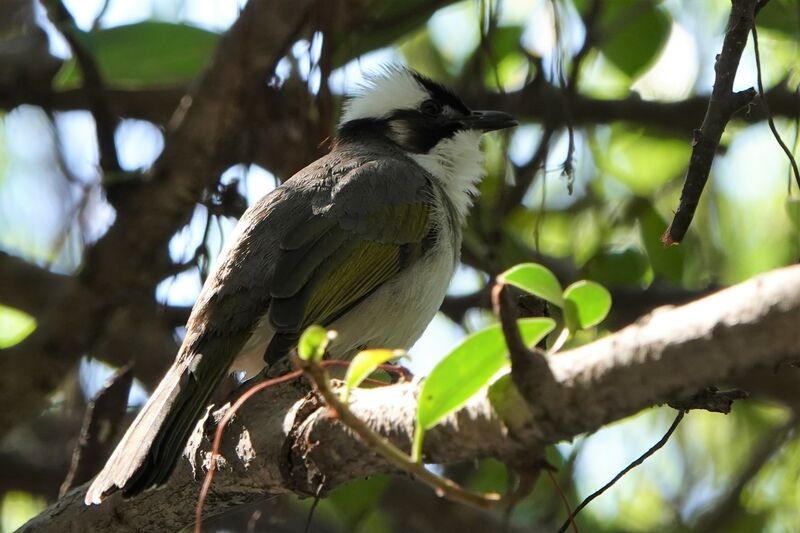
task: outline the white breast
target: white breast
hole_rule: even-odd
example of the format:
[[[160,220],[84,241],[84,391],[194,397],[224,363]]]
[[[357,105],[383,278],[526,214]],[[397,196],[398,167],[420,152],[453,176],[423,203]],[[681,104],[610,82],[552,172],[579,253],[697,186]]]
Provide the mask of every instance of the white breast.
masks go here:
[[[407,154],[418,164],[427,170],[437,181],[458,215],[458,225],[464,222],[473,200],[477,193],[477,184],[483,176],[484,172],[482,163],[483,157],[480,147],[480,132],[472,130],[465,130],[455,133],[452,137],[442,140],[427,153],[423,154]]]

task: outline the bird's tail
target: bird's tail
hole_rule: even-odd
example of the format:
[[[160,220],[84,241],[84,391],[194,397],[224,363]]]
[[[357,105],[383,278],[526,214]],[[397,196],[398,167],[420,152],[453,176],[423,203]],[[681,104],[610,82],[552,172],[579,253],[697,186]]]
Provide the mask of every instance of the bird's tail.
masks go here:
[[[197,354],[184,358],[180,357],[169,370],[129,428],[102,470],[93,481],[86,494],[85,501],[87,505],[100,503],[106,495],[121,489],[126,496],[133,496],[154,485],[163,484],[171,474],[201,413],[208,403],[217,385],[228,370],[228,365],[205,361],[203,355]]]

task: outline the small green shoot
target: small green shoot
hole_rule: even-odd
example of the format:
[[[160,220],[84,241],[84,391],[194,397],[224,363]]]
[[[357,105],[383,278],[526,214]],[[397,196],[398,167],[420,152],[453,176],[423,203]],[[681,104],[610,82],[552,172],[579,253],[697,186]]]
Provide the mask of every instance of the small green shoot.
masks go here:
[[[348,367],[345,377],[345,387],[342,398],[342,402],[347,402],[351,391],[358,386],[373,372],[381,365],[393,359],[399,358],[405,356],[405,351],[401,350],[377,349],[370,349],[359,352],[353,359]]]
[[[316,325],[311,325],[302,334],[298,342],[298,355],[303,361],[320,362],[323,358],[328,346],[332,340],[336,337],[336,331],[326,331],[323,327]]]

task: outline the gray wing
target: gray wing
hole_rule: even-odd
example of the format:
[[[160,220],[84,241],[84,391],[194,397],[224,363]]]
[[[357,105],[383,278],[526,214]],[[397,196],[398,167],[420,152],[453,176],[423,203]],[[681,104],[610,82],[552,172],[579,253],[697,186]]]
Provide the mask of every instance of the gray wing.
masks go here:
[[[248,336],[258,320],[268,312],[272,328],[290,344],[303,329],[313,323],[328,325],[421,255],[429,244],[433,226],[434,192],[430,176],[411,160],[401,157],[378,159],[363,156],[343,158],[334,152],[298,174],[248,210],[240,222],[234,244],[203,290],[187,329],[200,344],[210,336]],[[272,349],[271,361],[283,355],[287,346]]]

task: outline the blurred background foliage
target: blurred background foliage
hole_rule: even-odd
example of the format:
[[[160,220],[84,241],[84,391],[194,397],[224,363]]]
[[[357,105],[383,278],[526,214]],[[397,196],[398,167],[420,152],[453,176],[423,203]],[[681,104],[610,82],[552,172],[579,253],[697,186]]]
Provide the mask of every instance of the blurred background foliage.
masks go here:
[[[487,175],[466,231],[462,263],[442,311],[412,351],[414,372],[424,373],[464,335],[492,321],[482,290],[491,276],[516,263],[533,260],[547,264],[565,283],[585,276],[611,288],[616,304],[606,328],[619,328],[656,305],[682,302],[765,271],[797,262],[800,257],[800,200],[785,158],[759,114],[741,114],[728,126],[688,239],[679,247],[662,248],[659,239],[677,205],[691,149],[692,127],[698,127],[703,114],[686,115],[678,104],[697,101],[702,112],[714,78],[714,59],[720,48],[730,5],[728,0],[474,0],[458,2],[377,0],[359,5],[377,22],[358,32],[311,31],[293,44],[263,88],[302,88],[297,154],[286,159],[313,160],[317,145],[332,131],[341,96],[357,87],[364,73],[386,62],[403,62],[458,89],[469,103],[489,103],[518,115],[523,123],[515,131],[485,139]],[[50,107],[40,95],[55,93],[65,97],[80,91],[81,74],[63,37],[41,4],[18,0],[2,0],[0,26],[0,250],[58,274],[80,273],[88,251],[116,220],[107,192],[126,180],[138,181],[163,150],[167,116],[158,98],[182,92],[206,66],[224,30],[234,22],[245,2],[234,0],[70,0],[63,3],[74,18],[73,34],[93,55],[108,89],[133,100],[136,111],[120,120],[114,135],[123,173],[101,172],[93,115],[78,104]],[[727,417],[692,411],[666,447],[580,513],[580,531],[796,531],[800,520],[800,445],[796,434],[799,402],[756,394]],[[64,381],[47,411],[0,442],[0,528],[10,531],[53,501],[66,474],[85,405],[114,369],[98,347]],[[269,168],[254,161],[239,161],[219,176],[220,188],[199,199],[192,218],[171,240],[168,251],[175,267],[152,294],[167,315],[174,314],[173,343],[206,273],[242,209],[299,168]],[[502,530],[504,516],[481,513],[440,500],[407,480],[378,477],[340,488],[318,506],[311,530],[377,532]],[[547,451],[558,481],[573,507],[656,441],[673,418],[670,408],[654,408]],[[765,87],[790,101],[800,82],[800,4],[795,0],[772,0],[758,17]],[[207,522],[209,530],[296,530],[311,503],[284,497]],[[509,517],[508,531],[552,531],[566,516],[554,485],[544,478]],[[510,475],[503,465],[490,460],[444,468],[447,474],[480,490],[506,490]],[[35,315],[0,304],[0,349],[22,342],[36,327]],[[793,113],[775,113],[778,130],[797,156],[798,103]],[[734,89],[754,86],[756,71],[751,41],[744,52]],[[139,374],[130,398],[130,411],[141,405],[161,369]],[[622,109],[611,121],[590,106],[612,101]],[[538,88],[551,88],[556,97],[537,101]]]

